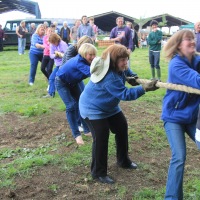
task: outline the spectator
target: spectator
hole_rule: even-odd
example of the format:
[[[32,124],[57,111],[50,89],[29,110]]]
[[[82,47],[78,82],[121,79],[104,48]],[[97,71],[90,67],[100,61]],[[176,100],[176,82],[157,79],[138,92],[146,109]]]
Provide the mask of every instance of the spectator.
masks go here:
[[[36,29],[36,27],[35,23],[31,23],[30,28],[30,36],[31,36],[35,33]]]
[[[196,45],[196,51],[200,53],[200,21],[199,21],[195,23],[195,31]]]
[[[56,88],[58,92],[66,107],[66,116],[68,120],[68,122],[72,131],[72,134],[76,141],[78,145],[83,145],[84,143],[82,137],[78,128],[77,115],[76,108],[77,110],[76,102],[78,105],[80,95],[82,91],[78,83],[79,83],[84,79],[90,76],[90,65],[97,53],[97,49],[91,44],[87,43],[83,44],[82,44],[78,51],[78,54],[74,57],[68,60],[58,71],[56,75],[55,84],[56,84]],[[84,135],[91,136],[90,132],[86,133]]]
[[[136,31],[135,31],[132,23],[128,21],[126,22],[126,26],[130,28],[132,33],[133,47],[133,52],[135,49],[135,47],[139,48],[138,40],[138,36]]]
[[[87,16],[83,15],[85,16],[82,16],[82,24],[79,26],[77,36],[77,40],[79,40],[82,36],[86,35],[92,38],[93,42],[94,40],[94,33],[93,28],[89,25]]]
[[[59,36],[60,34],[60,29],[58,28],[58,24],[55,20],[53,23],[54,26],[55,24],[55,34],[56,32]]]
[[[31,87],[34,83],[37,69],[37,67],[39,61],[42,62],[44,46],[43,43],[43,39],[45,32],[45,28],[43,24],[39,24],[35,32],[32,36],[31,40],[30,53],[29,51],[30,67],[29,84]]]
[[[45,36],[46,34],[47,28],[49,27],[49,23],[46,21],[44,21],[43,25],[44,23],[45,32]]]
[[[72,44],[76,44],[77,42],[77,37],[78,29],[81,23],[81,21],[80,20],[76,20],[75,23],[75,24],[71,29],[70,33],[70,37],[72,42]]]
[[[25,21],[21,21],[20,24],[16,29],[16,33],[18,36],[18,51],[19,55],[21,55],[25,53],[26,41],[26,33],[28,33],[28,30],[27,30]]]
[[[70,41],[70,29],[67,25],[67,21],[64,21],[63,24],[63,26],[60,31],[60,35],[62,40],[68,44]]]
[[[94,36],[94,41],[96,41],[98,34],[98,29],[97,25],[94,24],[94,17],[90,17],[89,19],[89,23],[92,28],[93,28]]]
[[[171,151],[171,158],[169,166],[166,187],[165,200],[170,199],[183,200],[183,185],[184,169],[186,158],[186,134],[195,142],[195,132],[200,100],[200,96],[196,94],[172,90],[168,89],[163,99],[162,114],[161,118],[163,121],[165,130]],[[175,84],[183,85],[195,88],[200,89],[200,56],[196,54],[195,37],[193,32],[189,30],[181,30],[177,32],[168,40],[163,49],[166,57],[169,61],[168,72],[168,78],[167,82]]]
[[[3,31],[2,26],[0,23],[0,51],[3,51],[3,41],[5,40],[4,29]]]
[[[117,44],[121,44],[125,46],[131,54],[132,49],[133,51],[133,46],[132,33],[130,29],[129,27],[128,29],[128,27],[124,25],[124,18],[122,17],[118,17],[116,20],[116,22],[117,26],[112,29],[110,35],[110,39],[116,43]]]
[[[152,20],[150,24],[152,30],[151,31],[148,37],[149,53],[149,61],[151,66],[151,70],[152,78],[150,79],[155,79],[155,70],[156,68],[157,76],[157,80],[161,81],[161,77],[160,60],[161,43],[162,39],[162,33],[159,29],[158,31],[158,22],[156,20]]]
[[[115,134],[115,138],[117,151],[116,155],[117,159],[117,163],[119,167],[130,169],[136,169],[138,165],[131,161],[128,154],[128,128],[127,121],[122,111],[119,106],[120,100],[128,101],[135,100],[150,90],[154,90],[158,89],[155,87],[156,81],[136,87],[128,89],[125,85],[126,76],[137,76],[127,66],[130,53],[125,46],[119,44],[115,44],[110,46],[103,52],[102,57],[96,57],[92,62],[90,70],[91,74],[90,80],[86,86],[80,97],[79,107],[82,118],[85,119],[92,133],[93,140],[92,149],[92,153],[91,174],[93,178],[100,182],[110,184],[114,183],[114,180],[107,175],[108,141],[110,131]],[[131,83],[132,86],[138,85],[134,78]]]

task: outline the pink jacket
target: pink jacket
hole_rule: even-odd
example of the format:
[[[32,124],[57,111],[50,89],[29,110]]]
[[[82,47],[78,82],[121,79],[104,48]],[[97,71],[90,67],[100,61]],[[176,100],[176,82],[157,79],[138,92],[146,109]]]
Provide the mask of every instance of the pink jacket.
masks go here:
[[[44,55],[49,56],[50,56],[50,44],[48,40],[48,36],[46,34],[43,38],[43,44],[45,47],[44,51],[43,52]]]

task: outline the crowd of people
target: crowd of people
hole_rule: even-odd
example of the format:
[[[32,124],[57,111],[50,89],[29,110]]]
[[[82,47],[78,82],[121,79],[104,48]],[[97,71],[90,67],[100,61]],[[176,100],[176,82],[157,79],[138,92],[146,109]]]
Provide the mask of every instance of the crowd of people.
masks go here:
[[[151,21],[151,31],[148,37],[149,51],[149,60],[152,78],[148,83],[139,85],[137,81],[138,75],[131,70],[129,57],[136,47],[139,47],[136,41],[137,34],[133,29],[131,22],[124,23],[124,18],[119,16],[116,20],[116,26],[111,30],[110,39],[116,43],[103,50],[102,56],[97,56],[97,49],[94,44],[97,34],[98,27],[94,23],[94,17],[88,21],[87,16],[83,16],[80,21],[78,19],[70,30],[67,26],[67,21],[63,22],[63,27],[59,31],[55,22],[50,26],[41,23],[32,34],[30,51],[29,52],[30,65],[29,86],[34,85],[38,62],[41,61],[41,70],[48,82],[47,94],[46,97],[54,97],[56,90],[66,107],[66,118],[70,126],[73,137],[78,145],[85,145],[79,127],[83,126],[83,131],[86,136],[92,137],[92,150],[91,173],[93,179],[103,183],[112,184],[115,182],[112,177],[108,176],[107,168],[108,164],[108,143],[110,131],[115,134],[117,165],[122,168],[131,169],[137,169],[137,164],[129,157],[128,150],[128,124],[125,115],[119,105],[120,101],[130,101],[138,99],[147,92],[157,90],[156,82],[161,81],[160,60],[162,33],[158,28],[158,22],[154,20]],[[186,144],[185,133],[197,144],[198,149],[200,149],[200,114],[199,110],[200,96],[196,94],[192,94],[184,92],[167,89],[166,93],[163,99],[162,112],[161,117],[169,144],[171,151],[171,158],[169,166],[166,188],[165,199],[172,199],[183,200],[183,183],[184,169],[186,157]],[[199,89],[200,87],[200,53],[200,22],[195,23],[195,33],[189,30],[181,30],[177,32],[168,40],[163,49],[165,57],[169,60],[168,75],[167,82],[171,83],[184,85]],[[26,30],[23,20],[20,25],[16,30],[18,37],[19,44],[18,49],[19,55],[24,53],[24,37]],[[89,77],[91,78],[85,87],[83,80]],[[132,86],[129,89],[125,84],[126,81]],[[2,34],[1,29],[0,25],[0,34]]]

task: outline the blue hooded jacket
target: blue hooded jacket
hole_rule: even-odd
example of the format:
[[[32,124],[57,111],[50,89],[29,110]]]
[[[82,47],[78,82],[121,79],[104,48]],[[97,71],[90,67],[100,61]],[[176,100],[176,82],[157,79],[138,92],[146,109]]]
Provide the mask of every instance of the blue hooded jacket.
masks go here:
[[[175,123],[186,124],[195,123],[197,119],[198,112],[200,100],[200,95],[194,94],[178,91],[168,89],[165,96],[164,95],[163,103],[161,119],[164,121]],[[198,89],[200,89],[200,56],[194,56],[191,65],[187,58],[183,57],[177,54],[172,59],[169,64],[168,75],[168,83],[184,85]]]

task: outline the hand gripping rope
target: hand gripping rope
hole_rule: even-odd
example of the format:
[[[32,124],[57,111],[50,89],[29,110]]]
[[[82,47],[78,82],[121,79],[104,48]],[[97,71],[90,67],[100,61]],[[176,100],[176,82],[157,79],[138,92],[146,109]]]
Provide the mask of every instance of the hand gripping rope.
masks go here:
[[[190,87],[183,85],[169,83],[159,82],[159,80],[156,84],[156,86],[160,88],[164,88],[172,90],[182,91],[188,93],[192,93],[200,95],[200,90],[195,88]],[[151,81],[147,79],[143,79],[137,78],[136,81],[137,83],[142,84],[146,83],[151,82]],[[128,79],[134,79],[134,77],[128,77]]]

